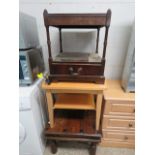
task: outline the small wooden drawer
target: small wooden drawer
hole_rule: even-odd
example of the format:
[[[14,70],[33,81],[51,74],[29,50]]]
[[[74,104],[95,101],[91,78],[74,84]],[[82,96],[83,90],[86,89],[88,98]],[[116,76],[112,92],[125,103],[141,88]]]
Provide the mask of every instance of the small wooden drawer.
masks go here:
[[[126,130],[134,130],[135,126],[135,123],[134,118],[122,116],[119,116],[115,117],[117,116],[112,116],[104,115],[103,122],[103,129],[119,129],[123,130],[121,129]]]
[[[79,75],[103,75],[104,71],[104,64],[99,63],[93,64],[91,65],[87,63],[83,64],[82,63],[78,64],[72,63],[50,63],[50,73],[53,74],[68,75],[78,76]]]
[[[111,141],[124,142],[133,143],[135,140],[135,136],[134,132],[130,132],[116,131],[103,131],[103,139],[106,140]]]
[[[104,114],[109,115],[121,115],[130,116],[134,116],[135,112],[135,105],[133,101],[106,101],[105,107]]]

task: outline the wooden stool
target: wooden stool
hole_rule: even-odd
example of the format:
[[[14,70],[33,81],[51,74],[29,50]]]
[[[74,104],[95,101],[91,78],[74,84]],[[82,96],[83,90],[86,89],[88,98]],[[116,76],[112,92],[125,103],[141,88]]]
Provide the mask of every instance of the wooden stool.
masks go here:
[[[86,142],[90,144],[90,148],[89,150],[91,155],[95,155],[96,149],[96,144],[101,141],[102,133],[101,127],[103,108],[103,92],[106,88],[105,84],[86,83],[66,82],[54,82],[48,85],[44,81],[41,86],[46,92],[47,103],[48,107],[49,119],[50,122],[45,129],[44,133],[46,138],[51,141],[52,153],[56,153],[57,149],[56,141],[69,141]]]

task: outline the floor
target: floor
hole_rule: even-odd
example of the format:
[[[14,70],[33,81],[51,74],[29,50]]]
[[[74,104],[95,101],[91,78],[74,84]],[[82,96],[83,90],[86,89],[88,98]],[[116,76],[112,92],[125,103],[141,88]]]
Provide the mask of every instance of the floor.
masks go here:
[[[88,146],[84,144],[74,143],[75,144],[69,143],[61,143],[57,144],[59,145],[57,153],[54,155],[89,155],[87,147],[88,147]],[[97,148],[96,155],[135,155],[135,153],[134,149],[117,148],[104,147],[98,146]],[[44,155],[52,155],[52,153],[50,151],[50,146],[47,146],[45,150],[45,151]]]

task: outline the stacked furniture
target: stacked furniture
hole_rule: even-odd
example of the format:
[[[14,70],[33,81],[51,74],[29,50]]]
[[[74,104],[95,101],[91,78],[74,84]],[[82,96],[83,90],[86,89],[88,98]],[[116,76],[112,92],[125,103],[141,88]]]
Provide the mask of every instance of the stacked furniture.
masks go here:
[[[102,125],[103,131],[103,136],[102,143],[100,143],[104,146],[119,147],[126,147],[133,148],[135,145],[134,141],[135,137],[135,93],[126,93],[121,87],[121,81],[113,80],[107,80],[106,82],[107,86],[107,90],[104,91],[104,95],[105,105],[103,119],[103,127]]]
[[[133,146],[134,142],[134,99],[132,94],[125,94],[118,83],[114,81],[108,81],[108,90],[105,92],[106,84],[104,74],[105,58],[109,28],[111,19],[111,12],[109,9],[107,13],[97,14],[49,14],[45,9],[43,14],[47,37],[47,41],[49,56],[49,65],[50,73],[46,81],[42,83],[42,88],[45,89],[48,108],[49,118],[49,123],[45,129],[44,133],[46,138],[50,141],[51,145],[52,153],[57,153],[57,142],[62,141],[70,141],[87,142],[90,146],[90,154],[95,155],[96,149],[96,145],[101,142],[102,132],[103,130],[103,135],[102,144],[116,146]],[[75,52],[63,51],[62,29],[78,29],[96,29],[96,50],[89,53],[85,53],[80,50],[79,52]],[[49,27],[54,27],[59,30],[60,48],[59,54],[54,57],[52,54],[52,45],[50,39]],[[102,56],[98,54],[99,35],[101,27],[104,27],[105,32]],[[105,110],[104,107],[104,102],[105,100]],[[103,115],[103,108],[105,113]],[[103,101],[103,93],[104,95],[104,99]]]
[[[103,103],[102,105],[103,92],[105,88],[104,84],[105,80],[104,74],[105,60],[106,49],[107,45],[108,33],[109,28],[111,19],[111,12],[109,9],[106,13],[84,14],[51,14],[44,10],[43,16],[46,30],[48,50],[49,54],[49,65],[50,73],[46,80],[47,83],[43,83],[42,88],[46,91],[46,95],[48,106],[49,117],[50,123],[45,130],[45,137],[51,141],[52,151],[54,154],[57,150],[56,141],[75,141],[86,142],[90,143],[90,154],[95,155],[96,148],[96,144],[101,141],[102,133],[102,127],[101,123],[102,109]],[[63,47],[62,32],[63,29],[96,29],[96,50],[88,53],[82,52],[82,49],[76,52],[63,51]],[[50,38],[50,34],[49,29],[53,27],[57,28],[59,31],[60,51],[58,55],[54,56],[52,52],[52,45]],[[105,33],[103,45],[103,51],[101,56],[99,55],[98,50],[100,29],[104,27]],[[90,83],[83,83],[88,82]]]
[[[49,119],[50,124],[46,128],[44,133],[46,138],[51,142],[52,150],[54,154],[57,150],[57,141],[71,141],[86,142],[90,144],[90,154],[95,155],[96,149],[96,145],[101,142],[102,132],[102,127],[103,103],[103,92],[105,88],[104,82],[105,82],[104,72],[105,62],[105,57],[107,44],[108,34],[111,18],[111,12],[109,9],[106,13],[84,14],[51,14],[44,10],[43,17],[46,30],[48,50],[49,54],[49,68],[50,72],[44,83],[42,84],[42,88],[46,91],[46,95],[48,107]],[[96,50],[88,53],[82,52],[82,49],[76,52],[63,51],[63,47],[62,32],[63,29],[96,29]],[[50,34],[49,29],[53,27],[57,28],[59,31],[60,51],[58,55],[54,56],[52,52],[52,45],[50,38]],[[103,45],[103,51],[101,56],[99,55],[98,50],[100,29],[104,27],[105,33]]]

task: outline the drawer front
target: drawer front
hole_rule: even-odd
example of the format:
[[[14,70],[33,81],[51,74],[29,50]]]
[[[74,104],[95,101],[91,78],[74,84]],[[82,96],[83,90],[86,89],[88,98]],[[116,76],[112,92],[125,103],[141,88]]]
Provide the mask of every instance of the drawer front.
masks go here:
[[[111,141],[126,142],[133,143],[135,140],[135,136],[134,132],[125,132],[121,131],[123,132],[119,131],[120,132],[112,131],[103,131],[103,139],[106,140]]]
[[[109,115],[123,115],[134,116],[135,114],[135,105],[133,101],[106,101],[105,107],[104,114]]]
[[[120,141],[106,140],[102,139],[101,143],[100,144],[101,146],[106,147],[115,147],[128,148],[135,148],[135,142],[128,142]]]
[[[123,130],[121,129],[126,130],[134,130],[135,126],[135,121],[132,119],[120,117],[119,118],[115,117],[112,117],[104,116],[103,121],[103,129],[119,129]]]
[[[50,73],[53,74],[71,75],[75,76],[82,75],[100,75],[102,76],[104,72],[104,64],[81,64],[67,63],[69,64],[65,63],[51,63],[50,66]]]

